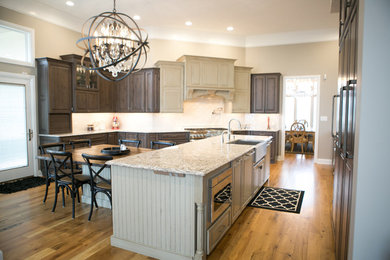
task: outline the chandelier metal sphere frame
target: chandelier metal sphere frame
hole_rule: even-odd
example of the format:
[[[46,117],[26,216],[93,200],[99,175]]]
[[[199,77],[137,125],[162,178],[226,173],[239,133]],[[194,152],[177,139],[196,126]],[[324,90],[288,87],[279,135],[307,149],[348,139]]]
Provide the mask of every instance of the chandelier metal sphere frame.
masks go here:
[[[112,12],[104,12],[88,19],[84,24],[82,31],[82,37],[76,42],[77,46],[85,51],[80,64],[87,69],[96,71],[99,76],[107,80],[114,81],[120,81],[130,74],[140,70],[144,67],[147,61],[147,52],[149,49],[147,32],[140,28],[132,18],[125,14],[116,12],[116,0],[114,0],[114,7]],[[84,60],[89,56],[92,67],[88,67],[84,65]]]

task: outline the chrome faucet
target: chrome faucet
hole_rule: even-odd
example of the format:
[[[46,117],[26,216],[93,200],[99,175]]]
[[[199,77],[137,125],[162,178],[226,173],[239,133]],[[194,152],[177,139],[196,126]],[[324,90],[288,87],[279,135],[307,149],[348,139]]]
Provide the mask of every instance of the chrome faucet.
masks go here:
[[[224,135],[229,133],[227,132],[229,131],[225,130],[221,133],[221,142],[223,145],[224,141]]]
[[[239,127],[241,130],[241,122],[237,119],[230,119],[229,123],[228,124],[228,140],[230,140],[231,132],[231,122],[233,121],[237,121],[239,123]]]

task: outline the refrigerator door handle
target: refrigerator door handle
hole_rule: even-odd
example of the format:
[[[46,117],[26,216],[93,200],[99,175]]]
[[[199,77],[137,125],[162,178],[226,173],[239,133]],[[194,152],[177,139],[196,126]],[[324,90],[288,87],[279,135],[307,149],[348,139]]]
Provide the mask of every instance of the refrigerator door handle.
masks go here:
[[[331,129],[331,133],[333,138],[336,137],[336,134],[334,134],[334,121],[335,115],[334,111],[335,101],[336,98],[340,97],[340,95],[333,95],[332,102],[332,118]]]
[[[344,155],[345,158],[347,158],[347,144],[348,134],[348,130],[349,122],[348,124],[349,116],[349,91],[350,87],[348,86],[342,88],[346,91],[346,95],[345,100],[346,98],[346,103],[345,108],[346,108],[344,121],[345,125],[344,136],[343,136],[344,138],[342,148]]]

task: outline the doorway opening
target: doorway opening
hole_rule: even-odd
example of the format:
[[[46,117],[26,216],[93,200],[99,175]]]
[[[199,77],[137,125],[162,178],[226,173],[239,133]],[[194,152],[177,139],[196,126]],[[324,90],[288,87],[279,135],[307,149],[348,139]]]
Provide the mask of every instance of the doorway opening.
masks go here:
[[[316,162],[318,151],[318,136],[319,114],[320,86],[320,75],[310,75],[306,76],[285,76],[283,79],[283,104],[282,127],[282,158],[284,159],[285,153],[294,153],[308,155],[314,155],[314,159]]]

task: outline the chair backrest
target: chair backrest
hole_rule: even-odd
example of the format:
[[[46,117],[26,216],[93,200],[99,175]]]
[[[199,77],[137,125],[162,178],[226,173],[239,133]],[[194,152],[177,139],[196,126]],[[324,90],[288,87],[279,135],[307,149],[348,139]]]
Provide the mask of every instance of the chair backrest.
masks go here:
[[[50,150],[46,150],[46,152],[50,155],[52,164],[54,167],[55,176],[55,180],[60,180],[62,177],[67,176],[71,178],[72,184],[74,184],[73,167],[73,161],[72,154],[71,152],[61,151]],[[70,175],[69,172],[69,168],[70,170]],[[67,169],[67,171],[63,170]]]
[[[66,144],[62,142],[58,142],[60,143],[53,143],[41,144],[39,147],[40,152],[42,155],[47,154],[46,149],[50,149],[55,150],[65,151],[66,147]],[[49,170],[52,165],[52,161],[50,161],[44,160],[44,163],[46,172],[46,176],[47,178],[49,174]]]
[[[92,166],[92,162],[90,161],[106,161],[111,160],[114,158],[112,156],[98,155],[94,155],[84,154],[83,152],[82,156],[86,162],[88,166],[91,179],[94,182],[91,184],[98,182],[98,181],[102,181],[108,184],[111,184],[111,180],[105,178],[99,175],[101,174],[101,173],[107,166],[108,165],[104,164],[97,170],[93,169]],[[97,167],[99,166],[95,166],[95,168]]]
[[[154,145],[172,146],[176,145],[176,143],[175,142],[167,141],[157,140],[159,141],[151,141],[151,149],[155,148],[154,147]]]
[[[119,139],[119,145],[124,144],[135,144],[137,148],[139,148],[141,141],[141,140],[124,139],[123,139]]]
[[[298,122],[294,122],[291,126],[290,131],[291,137],[293,142],[300,142],[306,137],[306,133],[304,124]]]
[[[91,140],[89,139],[76,139],[78,140],[73,140],[68,143],[72,146],[72,149],[75,149],[75,145],[78,144],[87,144],[90,148],[91,144]]]

